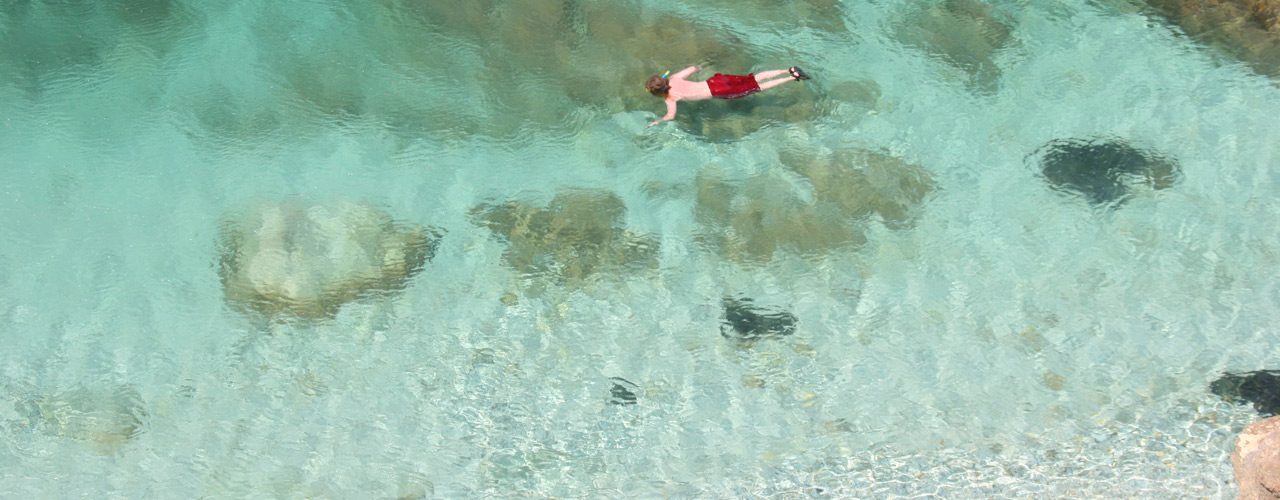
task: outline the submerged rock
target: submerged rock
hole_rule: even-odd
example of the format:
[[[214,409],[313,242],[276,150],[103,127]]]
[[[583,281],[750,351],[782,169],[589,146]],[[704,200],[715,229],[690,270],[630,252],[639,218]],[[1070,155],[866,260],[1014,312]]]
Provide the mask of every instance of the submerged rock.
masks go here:
[[[928,170],[889,155],[861,149],[843,149],[826,156],[812,157],[791,152],[782,154],[783,163],[806,178],[813,187],[816,200],[836,208],[843,215],[857,219],[877,216],[887,227],[902,228],[911,225],[915,208],[922,204],[935,187],[935,182]]]
[[[183,46],[182,40],[195,32],[195,18],[174,0],[121,0],[99,5],[67,3],[0,2],[0,22],[4,35],[4,50],[0,50],[0,85],[13,85],[34,95],[60,89],[67,74],[84,75],[124,73],[138,80],[134,92],[158,91],[159,87],[149,87],[146,82],[157,81],[162,73],[141,62],[163,60],[177,47]]]
[[[610,377],[611,385],[609,403],[621,406],[637,404],[637,396],[635,391],[640,390],[637,385],[627,380],[620,377]]]
[[[510,243],[504,254],[505,261],[521,275],[531,277],[547,277],[564,284],[579,286],[594,275],[626,269],[657,267],[658,240],[651,236],[633,232],[622,226],[626,210],[621,198],[612,192],[601,190],[568,190],[558,194],[544,207],[534,207],[514,200],[498,204],[483,204],[473,208],[469,213],[474,222],[505,238]]]
[[[875,111],[884,109],[888,101],[886,100],[880,85],[873,80],[867,79],[858,79],[847,81],[843,81],[832,83],[826,94],[834,101],[851,104],[863,112]]]
[[[934,189],[934,182],[927,170],[887,155],[859,149],[847,149],[820,156],[791,153],[782,153],[783,169],[773,169],[751,176],[740,184],[728,181],[725,174],[714,166],[702,169],[696,180],[697,191],[695,218],[704,227],[698,237],[700,241],[718,250],[731,260],[746,262],[768,261],[779,251],[789,251],[808,257],[820,256],[838,248],[859,246],[866,241],[863,232],[866,223],[875,219],[894,229],[910,226],[916,209]]]
[[[697,203],[695,207],[695,219],[704,226],[697,239],[714,248],[730,260],[742,262],[758,262],[770,260],[778,251],[788,251],[808,257],[818,256],[836,248],[859,245],[865,241],[861,231],[845,218],[807,202],[796,188],[794,179],[788,179],[785,172],[775,170],[752,176],[739,186],[729,183],[712,167],[699,172],[697,179]]]
[[[1170,188],[1181,176],[1178,164],[1154,152],[1136,149],[1117,137],[1087,140],[1073,139],[1062,139],[1049,142],[1031,156],[1038,158],[1043,176],[1052,188],[1060,191],[1079,194],[1094,204],[1122,203],[1137,187],[1146,186],[1152,189],[1160,190]]]
[[[926,9],[917,16],[908,19],[898,32],[904,42],[922,49],[935,57],[964,71],[968,78],[966,83],[971,89],[984,93],[993,93],[997,88],[1001,72],[995,61],[996,52],[1011,45],[1012,37],[1011,21],[990,5],[976,0],[945,0]]]
[[[141,398],[131,386],[122,385],[109,387],[77,387],[54,394],[34,397],[22,401],[17,408],[31,429],[52,436],[73,439],[100,453],[111,453],[117,451],[142,431],[143,420],[147,415]]]
[[[1248,425],[1237,437],[1235,449],[1231,455],[1236,481],[1239,488],[1238,500],[1271,500],[1280,499],[1280,417],[1273,417]]]
[[[387,213],[363,203],[308,204],[298,201],[274,201],[255,206],[224,226],[221,237],[222,253],[219,267],[226,298],[234,307],[274,317],[282,315],[313,319],[332,317],[342,305],[363,296],[402,289],[433,255],[439,234],[416,224],[395,222]]]
[[[741,74],[768,69],[780,69],[793,64],[804,65],[802,60],[772,68],[761,68],[758,61],[751,58],[751,42],[740,38],[733,32],[702,23],[670,15],[648,16],[611,4],[610,8],[584,7],[586,27],[590,36],[581,52],[592,62],[565,69],[573,74],[569,82],[594,81],[596,85],[573,85],[566,89],[571,97],[582,105],[617,112],[648,110],[659,116],[666,112],[662,100],[642,90],[642,83],[651,76],[667,70],[678,71],[690,65],[704,65],[704,70],[690,77],[696,80],[707,79],[715,73]],[[830,114],[832,107],[824,100],[817,99],[798,84],[789,84],[743,99],[682,102],[675,125],[707,141],[724,142],[736,140],[773,123],[805,122]],[[600,68],[615,67],[602,78]]]
[[[677,71],[691,65],[707,66],[698,79],[717,73],[744,73],[764,69],[752,55],[766,49],[714,23],[623,2],[582,2],[575,0],[428,2],[393,0],[395,10],[420,23],[479,63],[463,61],[445,66],[439,57],[404,55],[420,59],[413,64],[422,75],[444,75],[435,79],[475,83],[464,90],[448,89],[451,95],[463,94],[473,104],[460,114],[451,100],[405,100],[406,105],[430,108],[418,110],[412,115],[443,117],[419,122],[431,129],[449,128],[473,135],[522,138],[532,134],[570,134],[595,118],[643,109],[659,116],[666,112],[662,100],[643,90],[645,79],[668,70]],[[771,123],[806,121],[831,110],[798,88],[774,90],[767,94],[733,102],[683,103],[675,125],[709,140],[719,141],[736,139]],[[784,11],[836,13],[842,8],[829,0],[804,0],[798,8]],[[772,17],[760,17],[761,21],[781,22],[775,3]],[[781,68],[805,61],[788,61]]]
[[[262,78],[271,83],[269,91],[243,79],[215,77],[190,83],[180,110],[198,136],[248,141],[319,130],[315,121],[380,125],[403,141],[416,141],[425,135],[444,140],[485,137],[517,142],[563,141],[600,119],[643,109],[658,116],[666,112],[662,100],[644,91],[643,84],[650,76],[696,64],[708,67],[700,79],[717,72],[740,73],[801,65],[790,52],[755,41],[703,16],[692,16],[630,2],[584,2],[577,0],[474,0],[463,2],[436,2],[413,0],[381,0],[332,9],[266,4],[249,14],[247,35],[260,50],[250,64],[268,68]],[[714,103],[681,105],[704,106],[709,113],[700,118],[683,109],[675,125],[710,141],[732,140],[776,122],[803,122],[830,113],[832,108],[794,84],[722,109]],[[760,24],[821,27],[847,37],[839,0],[795,0],[785,9],[767,0],[753,0]],[[719,0],[726,12],[751,17],[735,1]],[[268,101],[296,104],[285,111],[263,104]]]
[[[1272,416],[1280,414],[1280,370],[1261,370],[1239,374],[1227,373],[1210,384],[1211,392],[1231,402],[1249,402],[1261,414],[1265,416]]]
[[[772,124],[806,122],[830,114],[833,107],[832,101],[822,98],[815,98],[812,92],[799,88],[801,85],[789,84],[750,97],[730,100],[717,99],[682,103],[676,119],[678,126],[702,140],[709,142],[733,142]],[[655,98],[653,102],[640,109],[649,109],[663,104]],[[695,75],[694,79],[708,78],[710,74]]]
[[[793,33],[803,29],[815,30],[820,35],[824,33],[837,34],[847,33],[845,22],[847,16],[844,2],[836,0],[698,0],[698,8],[713,12],[717,19],[732,19],[738,22],[769,29]]]
[[[1220,46],[1241,60],[1252,65],[1257,71],[1275,78],[1280,76],[1280,1],[1274,0],[1148,0],[1148,3],[1160,11],[1189,34],[1197,39]]]
[[[756,339],[768,336],[784,336],[793,334],[795,330],[797,321],[794,315],[786,311],[774,311],[763,308],[755,307],[752,299],[727,297],[722,300],[725,319],[720,328],[722,336],[730,338],[747,339]]]

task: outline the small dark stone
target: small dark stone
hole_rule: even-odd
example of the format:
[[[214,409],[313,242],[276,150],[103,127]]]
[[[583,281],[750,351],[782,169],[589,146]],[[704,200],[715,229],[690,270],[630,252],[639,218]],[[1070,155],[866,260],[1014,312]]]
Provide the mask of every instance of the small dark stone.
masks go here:
[[[638,390],[638,385],[619,377],[609,377],[613,382],[610,391],[611,396],[608,401],[610,404],[621,405],[632,405],[637,404],[637,396],[633,389]]]
[[[797,320],[794,315],[785,311],[770,311],[752,306],[753,300],[748,298],[738,299],[730,297],[725,297],[722,302],[725,313],[725,320],[721,325],[721,335],[728,338],[755,339],[766,336],[781,336],[794,334]]]
[[[1253,407],[1263,416],[1272,416],[1280,414],[1280,370],[1261,370],[1239,374],[1227,373],[1210,384],[1211,392],[1231,402],[1239,402],[1246,401],[1252,403]]]
[[[1146,185],[1157,190],[1171,187],[1180,175],[1177,163],[1154,152],[1136,149],[1117,137],[1087,140],[1075,139],[1054,140],[1041,147],[1033,156],[1039,158],[1043,176],[1050,186],[1059,191],[1075,193],[1083,196],[1092,203],[1098,205],[1123,202],[1135,186]]]

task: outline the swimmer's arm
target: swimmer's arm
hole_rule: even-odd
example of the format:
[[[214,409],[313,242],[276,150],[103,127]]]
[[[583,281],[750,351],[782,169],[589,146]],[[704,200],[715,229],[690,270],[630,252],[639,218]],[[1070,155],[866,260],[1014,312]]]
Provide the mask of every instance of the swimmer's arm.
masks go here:
[[[697,66],[691,66],[684,69],[679,72],[672,75],[672,78],[686,78],[698,71],[702,69]]]
[[[667,114],[661,118],[649,124],[648,127],[651,127],[660,123],[664,121],[668,121],[674,119],[676,112],[676,101],[669,99],[664,102],[666,102],[667,110]]]

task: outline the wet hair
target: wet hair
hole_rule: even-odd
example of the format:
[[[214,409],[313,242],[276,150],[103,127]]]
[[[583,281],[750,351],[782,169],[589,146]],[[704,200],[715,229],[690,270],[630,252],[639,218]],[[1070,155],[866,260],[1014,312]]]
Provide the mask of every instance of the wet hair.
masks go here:
[[[670,88],[668,79],[658,75],[654,75],[648,79],[645,85],[646,89],[651,93],[657,96],[666,97]]]

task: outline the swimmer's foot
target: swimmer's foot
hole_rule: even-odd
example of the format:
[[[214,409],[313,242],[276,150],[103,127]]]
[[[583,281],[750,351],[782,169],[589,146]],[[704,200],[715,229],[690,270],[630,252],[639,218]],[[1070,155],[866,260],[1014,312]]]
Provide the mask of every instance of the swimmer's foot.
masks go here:
[[[811,78],[810,76],[806,74],[803,70],[797,67],[792,67],[788,69],[790,74],[795,80],[807,80]]]

